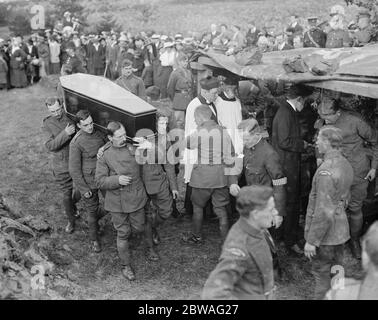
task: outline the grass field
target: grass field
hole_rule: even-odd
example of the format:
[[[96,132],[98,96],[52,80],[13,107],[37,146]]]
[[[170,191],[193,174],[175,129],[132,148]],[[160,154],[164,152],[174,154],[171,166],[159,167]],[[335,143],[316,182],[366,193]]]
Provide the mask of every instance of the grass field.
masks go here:
[[[0,192],[4,197],[8,206],[20,217],[29,214],[44,218],[51,227],[51,231],[40,236],[37,244],[56,266],[54,278],[60,280],[50,285],[65,298],[72,299],[195,299],[199,297],[203,285],[208,275],[215,265],[220,253],[221,242],[218,232],[217,220],[209,220],[204,223],[205,244],[197,248],[184,245],[180,242],[181,234],[190,229],[190,221],[187,217],[180,220],[170,218],[161,231],[162,244],[157,248],[163,260],[159,263],[146,262],[142,247],[133,247],[133,263],[136,269],[137,281],[130,283],[122,278],[116,248],[115,233],[108,216],[102,223],[105,231],[101,239],[103,246],[103,252],[99,254],[92,253],[89,248],[88,231],[85,215],[79,221],[77,231],[71,235],[65,235],[64,228],[66,220],[60,204],[61,197],[51,175],[49,164],[49,157],[44,147],[44,138],[41,128],[42,119],[46,114],[44,99],[48,96],[54,94],[54,90],[38,85],[31,88],[17,89],[9,91],[0,91],[0,169]],[[285,257],[280,250],[284,272],[283,280],[278,283],[278,299],[310,299],[314,281],[310,271],[310,263],[304,258]],[[353,261],[348,254],[346,258],[347,275],[360,275],[359,264]]]
[[[273,25],[279,30],[283,30],[287,25],[290,14],[296,13],[302,17],[303,23],[306,18],[310,16],[318,16],[320,20],[328,20],[331,6],[335,4],[341,4],[345,6],[345,2],[341,0],[305,0],[301,1],[293,0],[287,0],[223,1],[213,1],[199,0],[185,1],[179,0],[141,1],[145,3],[152,3],[155,8],[151,17],[147,23],[143,23],[140,16],[134,12],[127,9],[127,5],[139,1],[117,0],[112,1],[106,6],[102,5],[99,0],[90,1],[86,0],[85,4],[89,12],[88,21],[95,23],[101,13],[105,11],[114,14],[125,30],[139,31],[143,29],[152,29],[158,32],[172,33],[181,32],[186,33],[190,31],[202,32],[208,31],[211,23],[239,24],[243,27],[248,21],[253,20],[261,27],[268,25]],[[347,10],[347,20],[352,19],[356,8],[350,7]]]

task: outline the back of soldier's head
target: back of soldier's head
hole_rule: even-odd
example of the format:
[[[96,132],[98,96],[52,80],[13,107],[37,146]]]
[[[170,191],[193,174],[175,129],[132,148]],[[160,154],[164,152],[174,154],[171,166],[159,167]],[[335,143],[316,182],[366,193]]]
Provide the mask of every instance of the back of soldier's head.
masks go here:
[[[262,209],[266,207],[270,198],[273,196],[273,189],[269,187],[265,186],[255,185],[250,186],[242,187],[236,201],[236,207],[239,213],[243,217],[248,218],[250,212],[256,209]]]
[[[206,105],[201,105],[195,109],[194,115],[195,119],[201,120],[203,121],[207,121],[211,119],[212,115],[212,110]]]
[[[322,127],[319,132],[319,136],[321,136],[327,140],[329,141],[331,147],[335,149],[339,149],[341,146],[343,141],[342,130],[336,127],[329,125]]]
[[[363,239],[363,246],[362,263],[365,270],[368,268],[369,262],[376,269],[378,270],[378,221],[375,221],[370,227]]]
[[[80,124],[80,121],[84,121],[89,117],[91,116],[90,112],[87,110],[80,110],[76,113],[75,118],[75,122],[79,124]]]

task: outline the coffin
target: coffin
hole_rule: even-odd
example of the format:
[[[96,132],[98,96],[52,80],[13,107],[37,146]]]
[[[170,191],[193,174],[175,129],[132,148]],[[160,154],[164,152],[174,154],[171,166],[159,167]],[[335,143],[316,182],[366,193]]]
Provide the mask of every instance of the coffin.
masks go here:
[[[69,117],[73,119],[76,113],[82,109],[86,109],[91,113],[95,126],[101,130],[105,130],[107,125],[111,121],[119,121],[125,126],[128,137],[143,136],[148,136],[156,133],[156,108],[146,102],[137,96],[129,92],[106,78],[80,73],[59,77],[63,92],[65,105],[65,109]]]

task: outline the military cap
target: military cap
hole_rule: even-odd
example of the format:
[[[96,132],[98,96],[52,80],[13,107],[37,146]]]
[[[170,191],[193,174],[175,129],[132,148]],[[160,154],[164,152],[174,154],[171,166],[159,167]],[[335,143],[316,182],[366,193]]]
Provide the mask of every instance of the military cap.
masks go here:
[[[318,19],[319,18],[315,16],[311,16],[307,18],[307,21],[310,22],[316,22]]]
[[[202,89],[206,90],[210,90],[216,88],[218,88],[220,84],[218,79],[214,77],[209,76],[205,78],[200,80],[200,85]]]
[[[156,34],[154,34],[150,37],[153,39],[160,39],[160,35]]]
[[[334,5],[333,7],[332,5],[330,12],[330,16],[339,15],[345,15],[345,10],[343,6],[339,5]]]
[[[165,42],[163,47],[165,48],[172,47],[176,44],[172,41],[168,41],[166,42]]]
[[[51,33],[51,29],[47,29],[46,28],[45,33]]]
[[[179,39],[183,39],[183,35],[178,33],[179,34],[176,34],[174,38],[175,38],[175,40]]]
[[[167,35],[161,35],[161,40],[165,41],[169,38],[168,37]]]
[[[118,40],[120,41],[124,41],[127,42],[128,40],[128,39],[123,33],[119,38]]]
[[[67,12],[64,12],[63,16],[66,17],[67,16],[71,16],[71,13],[69,11],[65,11]]]
[[[257,120],[253,118],[248,118],[250,119],[243,120],[240,122],[237,128],[240,130],[247,131],[250,133],[262,132],[261,131],[261,129]]]

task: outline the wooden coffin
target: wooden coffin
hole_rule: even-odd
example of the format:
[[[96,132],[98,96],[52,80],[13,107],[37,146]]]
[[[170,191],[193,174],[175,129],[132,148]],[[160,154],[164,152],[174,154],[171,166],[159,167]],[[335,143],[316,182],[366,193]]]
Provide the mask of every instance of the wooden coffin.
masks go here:
[[[125,126],[128,137],[143,136],[148,136],[156,133],[156,108],[146,102],[142,99],[114,83],[108,79],[102,77],[79,73],[70,75],[60,77],[60,82],[63,89],[65,108],[68,115],[73,118],[78,111],[82,109],[88,110],[91,114],[96,127],[105,131],[107,124],[111,121],[119,121]]]

